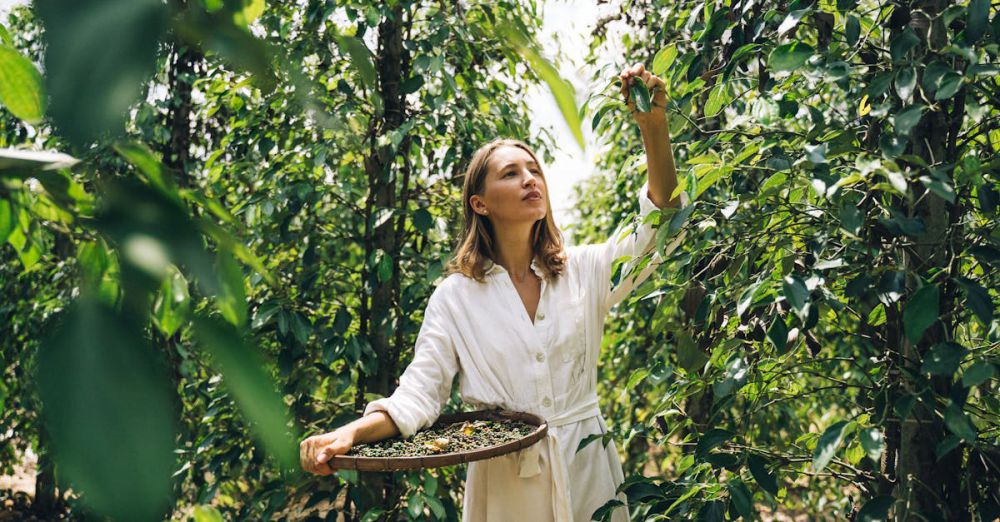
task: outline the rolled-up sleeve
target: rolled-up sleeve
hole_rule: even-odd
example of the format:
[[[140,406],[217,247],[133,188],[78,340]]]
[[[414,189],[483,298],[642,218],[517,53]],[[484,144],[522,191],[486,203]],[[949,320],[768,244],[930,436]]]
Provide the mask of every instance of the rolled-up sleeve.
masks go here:
[[[410,437],[418,431],[431,425],[439,416],[442,406],[450,396],[453,380],[458,370],[458,361],[450,329],[453,325],[444,302],[445,297],[439,288],[432,293],[425,311],[424,319],[416,340],[414,357],[400,377],[398,387],[390,396],[370,402],[364,410],[364,415],[377,411],[386,411],[395,423],[404,437]]]
[[[603,274],[602,284],[604,299],[604,311],[608,310],[620,302],[645,281],[662,261],[659,252],[655,253],[648,265],[637,271],[635,269],[641,257],[650,252],[655,247],[657,230],[648,216],[660,209],[648,196],[648,181],[642,185],[637,194],[639,212],[632,232],[623,232],[620,228],[604,243],[596,250],[597,273]],[[611,283],[614,261],[624,257],[630,258],[622,265],[620,279],[614,287]],[[665,248],[665,253],[669,254],[681,243],[686,232],[682,229]],[[689,205],[689,197],[683,190],[680,195],[681,209]]]

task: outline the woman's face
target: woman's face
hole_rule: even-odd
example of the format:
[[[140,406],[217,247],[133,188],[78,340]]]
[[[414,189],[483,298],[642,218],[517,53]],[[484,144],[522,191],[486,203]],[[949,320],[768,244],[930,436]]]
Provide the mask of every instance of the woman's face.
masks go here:
[[[506,223],[526,222],[533,223],[546,217],[547,208],[547,188],[540,167],[528,152],[516,146],[502,146],[494,151],[487,163],[487,172],[482,195],[471,195],[470,201],[475,212],[488,218],[495,225]]]

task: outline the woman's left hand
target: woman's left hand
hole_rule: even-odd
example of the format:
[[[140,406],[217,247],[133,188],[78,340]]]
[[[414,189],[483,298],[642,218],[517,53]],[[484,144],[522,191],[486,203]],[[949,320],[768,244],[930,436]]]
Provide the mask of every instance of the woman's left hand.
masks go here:
[[[639,126],[643,127],[652,124],[666,124],[665,112],[666,104],[665,84],[661,78],[646,70],[643,64],[636,64],[631,67],[624,69],[619,76],[621,83],[620,90],[627,103],[630,112]],[[644,83],[651,93],[651,103],[649,112],[642,112],[637,110],[635,101],[630,94],[629,88],[636,80]]]

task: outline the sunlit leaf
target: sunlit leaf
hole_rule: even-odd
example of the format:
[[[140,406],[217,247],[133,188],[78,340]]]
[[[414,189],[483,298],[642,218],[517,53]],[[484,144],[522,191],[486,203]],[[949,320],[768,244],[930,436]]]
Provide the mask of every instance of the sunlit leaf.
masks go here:
[[[814,471],[818,472],[825,468],[835,455],[839,449],[842,443],[845,430],[849,423],[848,421],[839,421],[828,427],[820,437],[813,454],[812,463]]]
[[[904,327],[907,338],[912,342],[918,342],[926,329],[932,325],[938,318],[939,312],[939,290],[936,285],[929,283],[919,288],[906,303],[903,314]]]
[[[5,45],[0,45],[0,103],[4,106],[16,117],[29,123],[38,123],[44,115],[45,109],[45,95],[40,74],[30,60],[23,56],[15,50]]]
[[[814,50],[810,45],[797,41],[777,46],[769,55],[768,60],[770,68],[776,71],[793,71],[799,69],[813,55]]]

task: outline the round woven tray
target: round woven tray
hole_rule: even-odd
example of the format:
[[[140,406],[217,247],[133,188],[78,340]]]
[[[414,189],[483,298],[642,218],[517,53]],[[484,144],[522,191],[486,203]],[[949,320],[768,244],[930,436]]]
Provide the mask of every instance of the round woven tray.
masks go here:
[[[481,410],[479,411],[441,415],[435,423],[434,427],[458,422],[482,420],[497,421],[518,421],[537,427],[531,433],[520,439],[502,444],[469,451],[444,453],[430,456],[410,457],[365,457],[336,455],[327,462],[333,469],[348,469],[360,471],[397,471],[439,467],[459,464],[501,456],[528,447],[542,439],[547,433],[547,423],[539,417],[528,413],[499,410]]]

